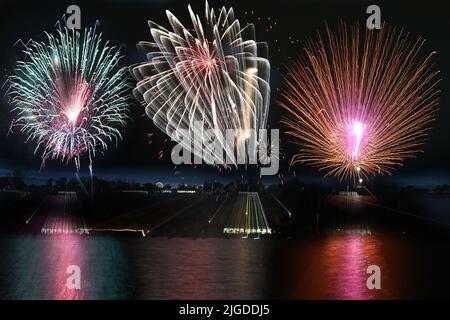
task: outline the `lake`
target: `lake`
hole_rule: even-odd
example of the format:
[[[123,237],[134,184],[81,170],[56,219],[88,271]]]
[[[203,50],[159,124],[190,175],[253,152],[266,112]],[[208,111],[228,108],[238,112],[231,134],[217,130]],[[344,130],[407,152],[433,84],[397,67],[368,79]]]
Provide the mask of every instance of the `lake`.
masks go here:
[[[109,235],[4,235],[0,237],[0,252],[2,259],[0,267],[0,299],[267,299],[274,298],[297,299],[390,299],[436,297],[450,297],[447,289],[450,282],[448,272],[450,264],[448,257],[449,244],[436,241],[412,240],[406,235],[386,235],[336,234],[308,240],[282,240],[268,239],[262,240],[214,238],[206,239],[176,238],[144,238]],[[366,285],[369,265],[378,265],[381,269],[381,290],[369,290]],[[81,273],[81,290],[69,289],[66,284],[68,276],[67,269],[70,265],[79,265]]]

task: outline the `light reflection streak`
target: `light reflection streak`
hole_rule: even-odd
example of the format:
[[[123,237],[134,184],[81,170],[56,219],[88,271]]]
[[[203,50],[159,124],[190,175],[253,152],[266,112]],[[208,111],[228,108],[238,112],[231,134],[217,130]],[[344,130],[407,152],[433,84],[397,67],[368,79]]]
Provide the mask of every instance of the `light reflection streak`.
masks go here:
[[[45,291],[45,295],[47,299],[64,300],[73,300],[84,299],[86,291],[84,287],[88,277],[85,260],[86,252],[85,242],[79,234],[61,234],[52,237],[52,240],[47,242],[47,246],[45,249],[46,261],[48,269],[46,270],[51,270],[51,277],[49,277]],[[81,272],[80,277],[81,285],[81,289],[72,289],[67,286],[67,279],[72,275],[67,273],[67,268],[72,265],[80,266]]]
[[[258,194],[257,192],[240,192],[230,215],[227,223],[223,230],[223,233],[228,234],[239,234],[246,238],[253,234],[256,238],[254,239],[259,239],[261,235],[267,234],[271,234],[272,232]]]

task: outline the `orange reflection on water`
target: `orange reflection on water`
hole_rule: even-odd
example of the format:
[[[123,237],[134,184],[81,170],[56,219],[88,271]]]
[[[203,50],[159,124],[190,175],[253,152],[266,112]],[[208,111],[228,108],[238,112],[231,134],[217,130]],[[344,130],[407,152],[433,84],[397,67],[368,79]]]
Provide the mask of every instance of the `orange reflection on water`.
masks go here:
[[[330,235],[324,239],[300,244],[294,248],[290,247],[289,251],[291,256],[289,260],[290,268],[285,269],[284,282],[280,289],[283,297],[291,299],[388,299],[396,297],[396,284],[393,280],[389,270],[385,270],[386,261],[384,261],[386,255],[382,254],[382,243],[378,237],[373,235],[351,234]],[[381,290],[371,290],[367,288],[367,279],[371,274],[367,274],[367,268],[371,265],[378,265],[381,269]]]

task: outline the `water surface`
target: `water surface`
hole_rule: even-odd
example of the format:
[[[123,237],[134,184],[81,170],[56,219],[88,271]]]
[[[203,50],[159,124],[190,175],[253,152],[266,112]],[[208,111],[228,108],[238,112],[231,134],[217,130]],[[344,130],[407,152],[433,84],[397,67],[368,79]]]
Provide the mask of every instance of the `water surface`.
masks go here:
[[[346,235],[340,234],[312,240],[257,240],[241,239],[139,238],[108,235],[27,235],[1,236],[0,241],[0,251],[2,258],[0,269],[0,298],[5,299],[261,299],[276,298],[299,299],[384,299],[448,297],[447,288],[449,283],[447,254],[449,246],[444,243],[411,241],[407,236],[367,235]],[[381,290],[369,290],[366,285],[369,265],[378,265],[381,269]],[[79,265],[81,272],[81,290],[69,289],[65,284],[70,275],[66,273],[68,265]]]

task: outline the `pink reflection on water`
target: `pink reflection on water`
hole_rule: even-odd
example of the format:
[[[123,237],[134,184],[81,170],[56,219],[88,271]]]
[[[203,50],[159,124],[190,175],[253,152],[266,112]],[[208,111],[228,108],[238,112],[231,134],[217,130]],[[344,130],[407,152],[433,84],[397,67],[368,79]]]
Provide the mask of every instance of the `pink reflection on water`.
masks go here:
[[[324,269],[324,277],[330,285],[330,298],[345,299],[372,299],[377,297],[381,293],[377,290],[368,290],[366,282],[370,274],[367,274],[367,268],[371,265],[378,265],[382,268],[382,256],[380,253],[380,245],[374,237],[357,234],[345,235],[332,237],[325,242],[324,247],[324,253],[322,257]]]
[[[325,247],[325,257],[330,263],[330,268],[325,272],[332,278],[330,279],[337,297],[345,299],[368,299],[365,281],[366,257],[362,249],[367,244],[361,236],[347,236],[345,241],[329,241]]]
[[[85,279],[87,275],[84,273],[85,269],[84,257],[85,249],[84,242],[82,236],[75,234],[62,234],[49,236],[51,241],[46,242],[48,245],[44,253],[46,256],[47,266],[49,274],[47,285],[45,291],[46,299],[66,300],[83,299],[84,297],[83,279]],[[80,279],[81,283],[81,289],[72,289],[67,286],[67,281],[71,274],[72,273],[67,273],[68,266],[75,265],[79,267],[81,271]]]
[[[392,279],[391,272],[385,268],[386,264],[386,253],[382,251],[382,242],[378,236],[361,234],[356,232],[351,234],[334,234],[320,240],[294,244],[287,249],[283,256],[287,255],[289,264],[282,264],[283,282],[280,287],[281,297],[291,299],[380,299],[391,299],[397,297],[395,281]],[[367,288],[367,279],[372,274],[367,274],[367,268],[371,265],[378,265],[381,269],[381,290],[371,290]]]

